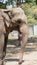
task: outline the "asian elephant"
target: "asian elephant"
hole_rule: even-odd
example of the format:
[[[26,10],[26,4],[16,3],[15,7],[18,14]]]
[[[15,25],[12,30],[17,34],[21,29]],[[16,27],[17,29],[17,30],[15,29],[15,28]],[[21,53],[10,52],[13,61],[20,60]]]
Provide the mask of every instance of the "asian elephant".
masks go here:
[[[6,52],[6,48],[8,37],[8,35],[11,31],[16,30],[21,34],[22,34],[22,42],[19,56],[19,64],[23,63],[22,62],[23,55],[25,46],[26,46],[27,41],[28,37],[28,28],[26,15],[25,15],[23,10],[19,7],[17,8],[12,8],[12,10],[5,9],[4,11],[4,9],[0,9],[0,65],[4,65],[3,62],[4,64],[4,59]]]

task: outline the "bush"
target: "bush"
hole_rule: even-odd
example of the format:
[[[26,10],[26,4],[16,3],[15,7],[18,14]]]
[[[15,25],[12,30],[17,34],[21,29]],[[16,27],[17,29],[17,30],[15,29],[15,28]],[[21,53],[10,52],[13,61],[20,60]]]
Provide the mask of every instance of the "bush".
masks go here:
[[[29,4],[27,3],[25,4],[21,6],[24,11],[26,15],[28,20],[28,24],[33,24],[37,23],[37,6],[32,4],[31,2],[32,6],[32,8],[29,2]]]
[[[5,9],[6,8],[6,4],[4,4],[0,2],[0,8],[3,9],[1,8]]]
[[[37,7],[35,10],[34,8],[33,15],[34,17],[37,21]]]

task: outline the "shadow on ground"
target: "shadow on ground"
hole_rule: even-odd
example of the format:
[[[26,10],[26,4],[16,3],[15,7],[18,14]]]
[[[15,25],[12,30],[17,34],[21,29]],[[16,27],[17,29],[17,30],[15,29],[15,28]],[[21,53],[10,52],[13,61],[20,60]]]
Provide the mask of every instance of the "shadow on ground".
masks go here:
[[[7,47],[8,45],[7,49],[7,53],[11,53],[16,54],[19,52],[20,48],[20,41],[18,40],[10,40],[9,38],[8,42]],[[29,52],[36,51],[36,46],[37,46],[36,43],[33,43],[33,44],[35,47],[31,46],[30,43],[27,43],[27,45],[25,49],[25,52]],[[29,45],[30,45],[30,46],[29,47]]]

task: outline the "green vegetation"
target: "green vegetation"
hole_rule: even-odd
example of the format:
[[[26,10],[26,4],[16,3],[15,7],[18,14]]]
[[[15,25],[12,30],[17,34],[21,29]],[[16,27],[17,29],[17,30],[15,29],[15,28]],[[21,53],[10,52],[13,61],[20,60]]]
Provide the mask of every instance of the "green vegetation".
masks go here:
[[[26,15],[28,20],[28,24],[37,24],[37,5],[32,3],[24,3],[26,4],[22,4],[21,7],[24,11]]]
[[[6,8],[6,4],[3,4],[1,1],[0,4],[0,9],[3,9],[1,8],[5,9]]]

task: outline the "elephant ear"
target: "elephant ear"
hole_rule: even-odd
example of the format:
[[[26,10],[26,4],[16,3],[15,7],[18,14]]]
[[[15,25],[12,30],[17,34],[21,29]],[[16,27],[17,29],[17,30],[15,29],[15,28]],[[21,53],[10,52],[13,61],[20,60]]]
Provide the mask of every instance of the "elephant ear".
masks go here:
[[[6,23],[7,27],[9,27],[10,23],[10,19],[7,13],[3,12],[2,11],[2,15],[5,23]]]

